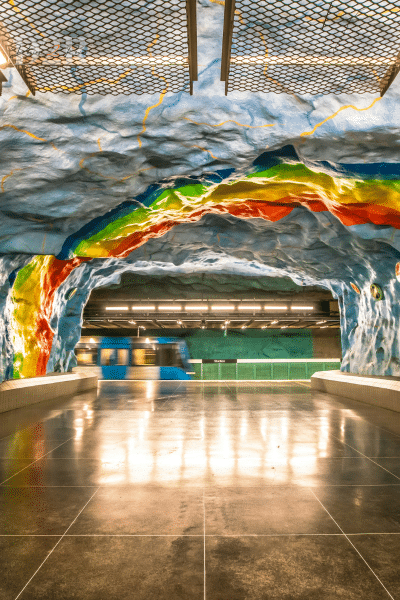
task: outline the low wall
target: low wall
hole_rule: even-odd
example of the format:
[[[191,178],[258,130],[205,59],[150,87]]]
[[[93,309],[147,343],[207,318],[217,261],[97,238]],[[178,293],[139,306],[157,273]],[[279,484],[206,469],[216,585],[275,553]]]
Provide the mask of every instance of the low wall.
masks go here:
[[[395,411],[400,413],[400,381],[395,379],[390,379],[358,376],[344,373],[337,371],[315,372],[311,378],[311,387],[312,389],[347,398],[379,407]]]
[[[50,376],[11,380],[0,383],[0,413],[24,407],[44,401],[82,392],[92,389],[97,387],[97,377],[87,375],[80,373],[69,373]]]
[[[213,360],[209,359],[193,359],[190,361],[194,373],[193,378],[205,380],[308,380],[317,371],[333,369],[335,370],[340,367],[340,359],[314,359],[217,359]]]

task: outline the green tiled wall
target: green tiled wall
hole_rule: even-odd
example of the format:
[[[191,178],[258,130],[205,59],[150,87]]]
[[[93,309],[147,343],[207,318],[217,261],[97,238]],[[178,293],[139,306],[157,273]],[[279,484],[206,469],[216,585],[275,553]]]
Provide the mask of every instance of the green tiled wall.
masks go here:
[[[194,379],[213,380],[283,380],[309,379],[316,371],[336,370],[340,369],[340,362],[324,362],[297,362],[243,363],[195,363],[192,370],[197,373],[193,377]]]

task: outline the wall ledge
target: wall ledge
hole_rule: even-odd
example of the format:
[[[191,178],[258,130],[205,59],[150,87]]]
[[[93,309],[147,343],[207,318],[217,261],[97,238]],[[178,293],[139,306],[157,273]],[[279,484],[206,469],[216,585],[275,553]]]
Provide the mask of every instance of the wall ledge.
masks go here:
[[[316,372],[311,378],[311,389],[347,398],[382,408],[388,409],[396,412],[400,412],[400,380],[397,378],[387,378],[379,377],[354,375],[331,370],[333,371]]]
[[[24,407],[68,395],[84,392],[97,387],[97,377],[87,375],[80,373],[67,373],[65,374],[58,374],[22,379],[10,380],[0,383],[0,413]]]

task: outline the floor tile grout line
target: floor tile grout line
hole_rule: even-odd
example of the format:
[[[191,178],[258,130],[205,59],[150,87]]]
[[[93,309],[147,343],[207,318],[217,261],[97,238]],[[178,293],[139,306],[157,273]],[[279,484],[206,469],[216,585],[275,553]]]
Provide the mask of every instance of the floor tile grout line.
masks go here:
[[[204,600],[206,600],[206,511],[205,494],[205,490],[203,486],[203,557],[204,577],[203,581],[204,593]]]
[[[310,489],[311,492],[315,498],[326,512],[332,520],[342,533],[347,540],[363,561],[368,568],[372,573],[391,599],[395,600],[391,593],[389,591],[375,572],[369,564],[356,547],[349,538],[347,534],[346,534],[321,501],[313,491],[314,490]]]
[[[363,457],[370,461],[374,464],[390,474],[394,477],[400,481],[400,477],[396,475],[375,461],[370,457],[366,456],[366,455],[349,444],[341,440],[337,437],[333,435],[331,436],[335,439],[336,439],[348,447],[351,448],[358,453]],[[397,458],[399,457],[394,457]]]
[[[41,456],[37,459],[28,464],[27,466],[22,469],[6,479],[4,481],[0,482],[0,486],[5,484],[8,481],[40,460],[41,460],[49,454],[69,441],[75,437],[73,436],[72,435],[69,439],[61,443],[60,445]]]
[[[400,532],[370,532],[348,533],[304,533],[282,533],[260,534],[245,534],[241,533],[229,534],[223,534],[219,533],[213,534],[186,534],[177,533],[173,534],[104,534],[97,533],[89,534],[71,534],[66,533],[61,536],[69,538],[82,537],[130,537],[145,538],[149,537],[160,538],[178,537],[197,538],[252,538],[287,537],[336,537],[377,536],[399,536]],[[42,537],[51,538],[49,537],[61,538],[60,534],[0,534],[0,538],[11,538],[29,537],[31,538]]]
[[[36,570],[22,589],[15,598],[15,600],[19,600],[18,599],[33,579],[47,560],[54,551],[58,546],[66,535],[69,530],[76,521],[80,515],[96,494],[100,488],[100,485],[92,495],[70,524],[64,533],[57,542]]]

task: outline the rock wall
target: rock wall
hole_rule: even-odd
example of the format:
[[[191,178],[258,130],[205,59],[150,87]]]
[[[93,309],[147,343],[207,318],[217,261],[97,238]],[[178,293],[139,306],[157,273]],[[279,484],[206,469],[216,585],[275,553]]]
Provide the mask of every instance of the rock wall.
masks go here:
[[[73,363],[73,348],[79,336],[82,310],[92,288],[117,280],[125,270],[166,273],[213,271],[265,277],[282,275],[330,289],[341,302],[343,369],[359,373],[399,374],[398,307],[400,284],[396,278],[396,264],[400,259],[400,149],[400,82],[396,80],[383,99],[367,95],[297,96],[293,94],[234,93],[226,97],[219,78],[223,6],[214,1],[199,1],[199,78],[192,97],[188,93],[114,97],[44,94],[30,96],[16,72],[9,70],[0,103],[0,227],[1,281],[0,295],[1,377],[26,377],[69,368]],[[377,301],[371,294],[370,285],[377,284],[383,289],[383,299]]]

